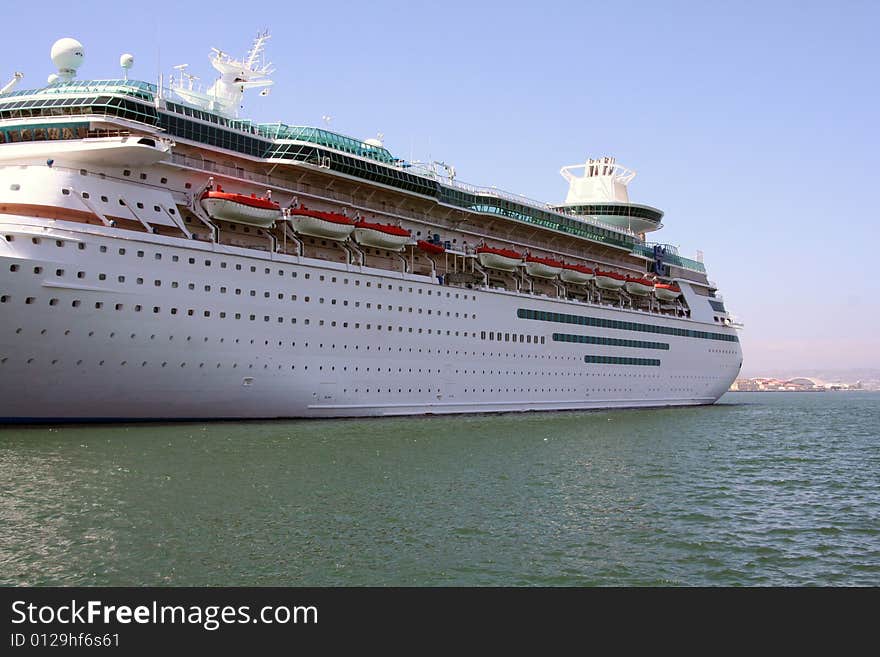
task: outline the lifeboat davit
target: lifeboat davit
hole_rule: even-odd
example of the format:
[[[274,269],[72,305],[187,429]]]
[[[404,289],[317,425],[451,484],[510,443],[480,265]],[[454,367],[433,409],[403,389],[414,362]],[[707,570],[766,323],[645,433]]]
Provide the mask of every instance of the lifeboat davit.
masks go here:
[[[594,270],[583,265],[569,264],[563,264],[560,276],[562,281],[573,284],[585,284],[594,278]]]
[[[213,190],[205,190],[200,199],[200,204],[208,215],[215,220],[227,221],[251,225],[264,228],[270,227],[284,216],[279,204],[266,197],[258,197],[253,194],[247,196],[242,194],[225,192],[218,186]]]
[[[595,280],[597,287],[608,290],[617,291],[624,287],[626,281],[626,277],[620,274],[614,272],[602,271],[597,269],[595,272]]]
[[[520,265],[522,258],[521,254],[511,250],[496,248],[486,246],[482,246],[475,249],[481,266],[488,268],[506,271],[514,271]]]
[[[630,294],[638,296],[648,296],[654,291],[654,284],[652,281],[642,278],[627,277],[625,283],[626,291]]]
[[[323,238],[338,241],[343,241],[347,239],[354,229],[356,221],[341,214],[312,210],[303,206],[290,210],[290,220],[293,228],[297,233],[309,236]]]
[[[531,276],[549,279],[556,278],[563,269],[564,263],[556,260],[528,255],[525,259],[526,272]]]
[[[675,301],[681,294],[681,290],[677,284],[656,283],[654,287],[654,292],[658,299],[662,301]]]
[[[422,240],[417,241],[417,247],[421,250],[431,254],[439,255],[445,252],[445,248],[442,244],[438,244]]]
[[[397,226],[392,225],[369,223],[361,220],[355,223],[354,238],[361,245],[395,251],[401,251],[411,238],[411,231]]]

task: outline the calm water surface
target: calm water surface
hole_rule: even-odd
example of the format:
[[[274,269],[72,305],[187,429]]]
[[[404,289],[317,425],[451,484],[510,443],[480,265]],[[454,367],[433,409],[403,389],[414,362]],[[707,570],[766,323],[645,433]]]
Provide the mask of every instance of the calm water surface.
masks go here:
[[[690,409],[404,419],[0,428],[0,584],[46,585],[880,585],[880,393],[732,393],[716,406]]]

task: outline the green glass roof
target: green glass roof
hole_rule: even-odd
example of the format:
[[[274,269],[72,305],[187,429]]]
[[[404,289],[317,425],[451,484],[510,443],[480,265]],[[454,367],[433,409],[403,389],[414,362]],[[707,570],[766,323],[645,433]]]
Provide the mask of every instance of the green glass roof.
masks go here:
[[[257,124],[257,129],[260,134],[268,138],[276,140],[293,140],[314,143],[364,157],[387,163],[395,162],[395,159],[387,149],[370,145],[361,140],[318,128],[303,126],[291,126],[280,123]]]
[[[60,81],[42,88],[14,91],[0,95],[3,98],[31,95],[45,95],[98,92],[103,93],[116,93],[138,97],[149,101],[153,101],[157,90],[156,85],[141,81],[121,80],[82,80]]]

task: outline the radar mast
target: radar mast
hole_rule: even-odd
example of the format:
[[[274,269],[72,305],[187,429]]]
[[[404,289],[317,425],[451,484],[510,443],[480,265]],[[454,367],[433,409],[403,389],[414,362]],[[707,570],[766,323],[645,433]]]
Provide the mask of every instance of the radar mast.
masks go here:
[[[236,116],[245,91],[252,88],[269,87],[275,83],[269,77],[275,70],[271,63],[265,61],[264,54],[265,42],[271,37],[267,30],[257,34],[252,45],[245,58],[237,59],[216,48],[212,48],[210,59],[212,66],[220,73],[220,77],[204,92],[193,86],[194,77],[182,74],[178,76],[177,85],[171,84],[171,90],[190,105],[231,117]],[[182,72],[184,65],[177,67]],[[183,83],[186,77],[188,84]]]

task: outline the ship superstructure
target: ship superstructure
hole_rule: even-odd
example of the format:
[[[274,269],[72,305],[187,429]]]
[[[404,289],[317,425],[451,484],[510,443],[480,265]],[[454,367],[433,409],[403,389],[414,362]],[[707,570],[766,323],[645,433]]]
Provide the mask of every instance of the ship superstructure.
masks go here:
[[[635,175],[608,157],[561,169],[571,188],[563,204],[551,205],[457,180],[451,165],[397,159],[379,139],[361,140],[316,127],[251,122],[236,115],[242,94],[253,87],[269,88],[272,66],[264,62],[265,32],[241,60],[215,50],[211,60],[221,78],[203,93],[181,66],[174,80],[158,85],[127,79],[134,58],[123,56],[124,80],[76,80],[83,47],[71,38],[52,51],[60,72],[45,87],[0,93],[0,419],[23,420],[312,417],[571,409],[705,404],[715,402],[740,372],[741,355],[736,326],[701,263],[646,237],[661,227],[662,211],[630,202],[627,187]]]

